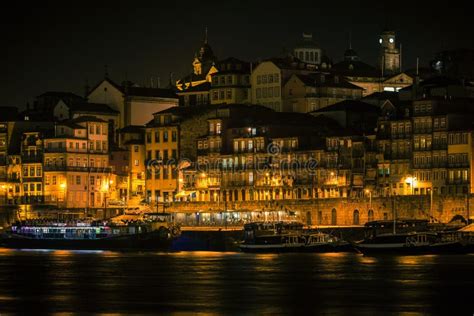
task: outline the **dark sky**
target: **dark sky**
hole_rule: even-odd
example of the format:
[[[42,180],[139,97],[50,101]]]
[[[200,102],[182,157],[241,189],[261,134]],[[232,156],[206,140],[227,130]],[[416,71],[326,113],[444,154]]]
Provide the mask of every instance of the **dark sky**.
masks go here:
[[[138,83],[149,82],[150,76],[161,77],[162,84],[167,83],[170,71],[176,73],[175,78],[190,70],[192,58],[202,41],[205,25],[209,30],[209,42],[217,56],[222,58],[232,56],[246,60],[252,60],[280,55],[300,39],[302,31],[310,31],[321,46],[334,61],[340,60],[348,42],[349,32],[352,32],[353,47],[364,61],[374,64],[378,51],[378,34],[387,25],[397,32],[397,40],[403,44],[403,67],[412,67],[419,55],[422,64],[427,64],[437,50],[455,48],[474,48],[474,42],[467,4],[444,3],[441,7],[437,2],[403,1],[287,1],[178,1],[174,3],[160,1],[62,1],[37,1],[32,4],[11,4],[0,12],[0,35],[3,43],[0,54],[0,105],[22,107],[35,96],[47,91],[71,91],[82,95],[86,78],[92,86],[104,76],[104,64],[108,65],[110,75],[117,83],[127,78]]]

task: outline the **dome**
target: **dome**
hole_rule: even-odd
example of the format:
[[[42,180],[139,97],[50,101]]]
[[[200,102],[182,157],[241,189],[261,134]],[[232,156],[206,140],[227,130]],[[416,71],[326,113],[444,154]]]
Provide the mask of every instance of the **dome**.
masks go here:
[[[351,48],[350,48],[346,50],[344,54],[344,60],[358,60],[359,58],[359,57],[356,51]]]

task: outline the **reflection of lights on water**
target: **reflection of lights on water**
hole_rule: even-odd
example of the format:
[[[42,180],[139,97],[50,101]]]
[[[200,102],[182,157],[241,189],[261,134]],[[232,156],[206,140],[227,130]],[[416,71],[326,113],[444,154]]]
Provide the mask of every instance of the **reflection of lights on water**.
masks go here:
[[[200,257],[220,257],[232,255],[238,255],[241,253],[237,252],[229,252],[209,251],[182,251],[178,252],[171,253],[167,252],[158,252],[153,254],[158,255],[166,255],[181,256]]]
[[[13,252],[13,250],[8,248],[1,248],[0,246],[0,254],[3,254]]]
[[[437,255],[425,255],[421,256],[401,256],[397,257],[397,262],[401,264],[410,265],[416,265],[429,263],[433,262]]]

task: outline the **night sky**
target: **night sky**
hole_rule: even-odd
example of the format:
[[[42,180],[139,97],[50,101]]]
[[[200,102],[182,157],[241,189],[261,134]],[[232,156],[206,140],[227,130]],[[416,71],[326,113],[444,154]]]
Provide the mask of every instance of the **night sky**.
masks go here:
[[[205,26],[209,31],[209,42],[218,58],[233,56],[247,61],[280,55],[300,40],[302,31],[313,32],[313,37],[334,61],[339,61],[348,45],[349,32],[352,32],[352,45],[363,61],[374,64],[378,53],[378,34],[387,26],[397,31],[397,40],[403,44],[403,68],[413,67],[419,55],[422,64],[427,64],[438,50],[456,48],[474,48],[474,42],[467,4],[441,8],[436,2],[404,1],[353,1],[347,2],[331,1],[181,1],[164,3],[157,0],[152,2],[134,1],[37,1],[32,4],[10,4],[2,9],[0,34],[2,39],[0,82],[1,106],[23,106],[35,96],[47,91],[70,91],[82,95],[86,79],[93,85],[103,78],[105,64],[107,63],[110,76],[119,83],[126,78],[138,83],[150,82],[150,77],[160,77],[162,86],[168,82],[170,72],[175,72],[175,78],[190,71],[193,56],[203,40]]]

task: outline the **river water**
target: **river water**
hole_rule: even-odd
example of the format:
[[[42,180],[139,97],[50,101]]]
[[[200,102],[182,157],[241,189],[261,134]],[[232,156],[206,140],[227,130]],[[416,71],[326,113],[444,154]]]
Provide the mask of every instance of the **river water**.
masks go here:
[[[415,313],[428,314],[472,315],[474,311],[474,255],[424,256],[392,256],[373,258],[351,253],[258,255],[214,252],[140,253],[14,250],[0,248],[0,315],[23,313],[35,314],[72,312],[85,313],[145,314],[170,314],[203,313],[233,315],[252,314],[329,314],[350,315]]]

